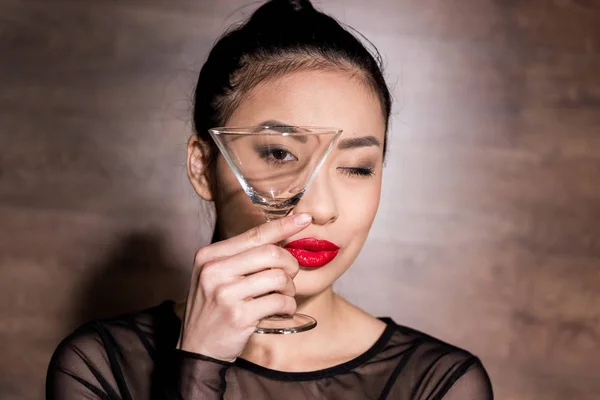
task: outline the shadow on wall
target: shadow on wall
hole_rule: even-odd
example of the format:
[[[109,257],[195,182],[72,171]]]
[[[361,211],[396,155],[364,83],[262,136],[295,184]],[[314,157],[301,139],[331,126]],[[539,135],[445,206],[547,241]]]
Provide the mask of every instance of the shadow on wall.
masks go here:
[[[76,298],[80,300],[74,303],[73,324],[77,326],[94,319],[113,316],[154,306],[168,299],[177,301],[184,299],[189,283],[189,274],[177,264],[163,235],[158,232],[141,231],[127,234],[116,241],[116,246],[108,251],[106,258],[90,268],[91,274],[80,283]]]

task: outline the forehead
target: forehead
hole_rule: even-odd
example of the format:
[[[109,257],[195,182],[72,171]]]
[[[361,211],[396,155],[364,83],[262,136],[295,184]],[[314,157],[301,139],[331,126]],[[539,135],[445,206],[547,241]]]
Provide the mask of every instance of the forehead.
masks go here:
[[[356,136],[372,135],[383,141],[385,132],[385,122],[379,101],[372,89],[359,79],[344,72],[322,71],[303,71],[260,83],[245,95],[226,123],[229,126],[252,126],[267,120],[276,120],[287,124],[299,126],[322,126],[343,129],[343,136],[349,137]]]

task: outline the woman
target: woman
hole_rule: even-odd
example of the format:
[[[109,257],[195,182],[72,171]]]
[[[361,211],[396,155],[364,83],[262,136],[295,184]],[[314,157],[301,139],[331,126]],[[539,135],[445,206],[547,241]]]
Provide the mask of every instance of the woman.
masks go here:
[[[188,176],[198,195],[216,205],[217,219],[213,243],[197,251],[187,302],[178,304],[167,302],[143,312],[85,324],[62,342],[51,359],[47,381],[47,397],[53,399],[399,399],[492,399],[490,381],[477,357],[386,318],[375,318],[344,300],[332,290],[332,284],[350,267],[365,241],[378,207],[391,99],[378,62],[357,39],[328,16],[315,10],[308,0],[273,0],[261,6],[246,23],[229,32],[216,43],[199,75],[195,97],[194,124],[196,133],[188,143]],[[333,151],[291,216],[261,225],[261,216],[250,202],[207,132],[215,126],[255,126],[273,120],[296,126],[331,126],[344,129],[337,146]],[[326,239],[340,247],[335,258],[320,268],[305,268],[281,245],[302,238]],[[299,311],[317,318],[317,328],[293,335],[253,335],[258,320],[269,315]]]

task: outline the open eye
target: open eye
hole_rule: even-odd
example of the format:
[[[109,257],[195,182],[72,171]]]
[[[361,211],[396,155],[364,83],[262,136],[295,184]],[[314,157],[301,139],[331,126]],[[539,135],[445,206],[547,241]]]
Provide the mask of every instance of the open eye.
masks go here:
[[[269,147],[257,149],[260,157],[268,163],[275,164],[284,164],[293,162],[298,161],[297,157],[286,149],[279,147],[273,147],[269,146]]]

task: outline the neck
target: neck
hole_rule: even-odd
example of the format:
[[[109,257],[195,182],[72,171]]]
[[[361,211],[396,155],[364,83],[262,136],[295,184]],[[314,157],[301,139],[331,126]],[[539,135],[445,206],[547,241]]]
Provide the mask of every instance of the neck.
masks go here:
[[[291,370],[291,365],[301,370],[307,369],[301,365],[300,360],[305,360],[322,355],[325,349],[330,349],[333,344],[331,340],[342,329],[347,303],[342,298],[335,294],[331,286],[317,295],[305,298],[297,296],[297,312],[309,315],[317,320],[317,326],[309,331],[288,335],[274,335],[270,334],[262,335],[252,335],[240,357],[258,364],[274,369]]]

